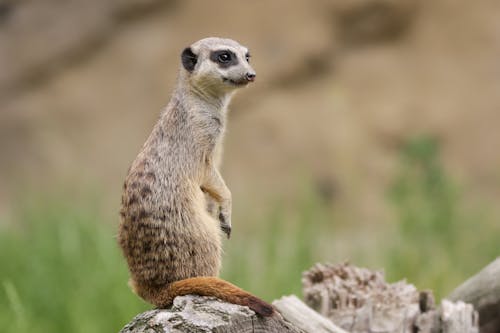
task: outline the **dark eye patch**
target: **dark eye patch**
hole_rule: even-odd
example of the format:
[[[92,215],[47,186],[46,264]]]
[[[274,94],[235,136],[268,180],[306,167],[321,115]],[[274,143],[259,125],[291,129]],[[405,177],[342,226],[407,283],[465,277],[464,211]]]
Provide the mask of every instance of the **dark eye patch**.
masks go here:
[[[250,53],[247,52],[245,56],[247,62],[251,61],[250,60],[250,56],[251,57]]]
[[[210,55],[210,60],[216,63],[222,68],[227,68],[238,64],[238,59],[235,53],[229,50],[218,50],[216,51],[212,51]]]

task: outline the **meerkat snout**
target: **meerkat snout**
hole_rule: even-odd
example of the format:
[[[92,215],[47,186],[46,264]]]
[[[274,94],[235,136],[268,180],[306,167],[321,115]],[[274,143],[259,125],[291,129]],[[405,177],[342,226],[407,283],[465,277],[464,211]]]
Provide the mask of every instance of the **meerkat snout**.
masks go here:
[[[255,80],[256,74],[257,73],[251,72],[250,74],[250,72],[246,74],[246,77],[247,81],[252,82]]]

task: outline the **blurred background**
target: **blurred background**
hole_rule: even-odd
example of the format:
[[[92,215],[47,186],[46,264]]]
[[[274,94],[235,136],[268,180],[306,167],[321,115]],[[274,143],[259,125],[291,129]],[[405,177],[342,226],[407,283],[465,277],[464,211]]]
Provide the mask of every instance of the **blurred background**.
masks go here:
[[[446,296],[452,289],[500,254],[500,130],[500,2],[489,0],[467,1],[367,0],[267,1],[93,0],[0,0],[0,325],[5,331],[28,332],[114,332],[149,306],[138,299],[127,287],[127,268],[115,241],[122,182],[129,166],[143,144],[175,84],[181,49],[207,35],[234,38],[250,48],[258,82],[240,92],[232,102],[222,173],[233,195],[233,237],[226,243],[222,277],[270,301],[288,293],[301,294],[301,272],[319,261],[339,262],[346,260],[361,266],[384,270],[389,282],[406,278],[420,289],[433,289],[438,298]]]

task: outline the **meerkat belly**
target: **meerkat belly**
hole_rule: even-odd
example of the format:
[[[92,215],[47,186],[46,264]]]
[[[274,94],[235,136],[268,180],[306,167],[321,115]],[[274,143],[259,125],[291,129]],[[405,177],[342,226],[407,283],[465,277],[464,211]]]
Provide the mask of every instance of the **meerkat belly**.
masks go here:
[[[128,230],[125,245],[130,268],[134,280],[155,284],[162,284],[197,276],[215,276],[219,273],[221,252],[221,239],[218,222],[209,215],[204,206],[204,200],[202,191],[198,189],[194,195],[199,196],[198,200],[182,200],[178,202],[195,203],[189,207],[166,208],[161,210],[161,214],[155,213],[149,214],[130,224],[132,230]]]

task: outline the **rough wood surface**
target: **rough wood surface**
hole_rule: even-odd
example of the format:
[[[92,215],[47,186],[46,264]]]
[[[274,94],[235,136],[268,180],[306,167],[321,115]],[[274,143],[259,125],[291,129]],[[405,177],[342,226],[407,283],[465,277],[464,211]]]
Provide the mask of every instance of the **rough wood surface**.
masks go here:
[[[478,319],[478,315],[472,305],[459,301],[455,303],[447,300],[443,300],[440,307],[439,312],[440,316],[441,332],[446,333],[453,333],[466,332],[475,333],[479,332]]]
[[[420,314],[416,319],[413,332],[426,333],[459,333],[463,332],[472,333],[478,333],[478,316],[472,305],[461,302],[451,302],[447,300],[443,300],[440,306],[437,310],[431,310]]]
[[[294,295],[291,296],[285,296],[280,299],[273,302],[273,304],[283,316],[283,317],[294,325],[302,330],[306,333],[349,333],[334,324],[331,321],[317,313],[300,300]]]
[[[295,296],[284,297],[273,303],[279,313],[270,318],[262,318],[255,315],[249,308],[222,302],[214,298],[189,295],[175,298],[172,309],[148,311],[139,315],[123,328],[120,333],[214,332],[221,333],[245,332],[336,333],[366,333],[370,332],[385,333],[479,333],[478,313],[471,304],[465,303],[459,300],[471,302],[485,313],[486,323],[481,329],[481,333],[499,333],[498,323],[500,316],[499,296],[500,292],[500,257],[453,292],[450,296],[451,301],[445,299],[437,308],[431,291],[419,292],[414,286],[403,281],[390,284],[385,281],[383,273],[344,264],[336,265],[318,264],[303,274],[303,282],[305,301],[310,307],[317,310],[319,314],[307,306]]]
[[[266,332],[275,333],[303,333],[301,330],[294,327],[283,319],[279,314],[269,318],[264,318],[256,316],[254,312],[247,307],[222,302],[214,298],[190,295],[175,298],[172,309],[152,310],[138,315],[119,332],[122,333],[184,333],[188,332],[197,333],[204,333],[209,332],[220,333],[262,333]]]
[[[419,313],[419,293],[414,286],[401,281],[393,284],[385,283],[383,272],[377,272],[344,264],[338,265],[317,264],[310,270],[304,273],[303,280],[304,296],[306,303],[341,327],[351,332],[412,332],[412,326]]]
[[[500,332],[500,256],[498,258],[475,275],[466,281],[452,292],[448,298],[455,301],[460,300],[472,304],[479,313],[480,333],[496,333]]]
[[[453,303],[445,300],[436,310],[434,303],[434,299],[430,291],[420,292],[412,285],[402,281],[391,284],[387,283],[382,272],[377,272],[344,264],[337,265],[318,264],[303,274],[303,286],[305,302],[320,313],[342,328],[353,333],[363,333],[367,332],[388,333],[414,332],[429,333],[439,332],[446,333],[478,333],[477,313],[471,305],[461,302]]]

